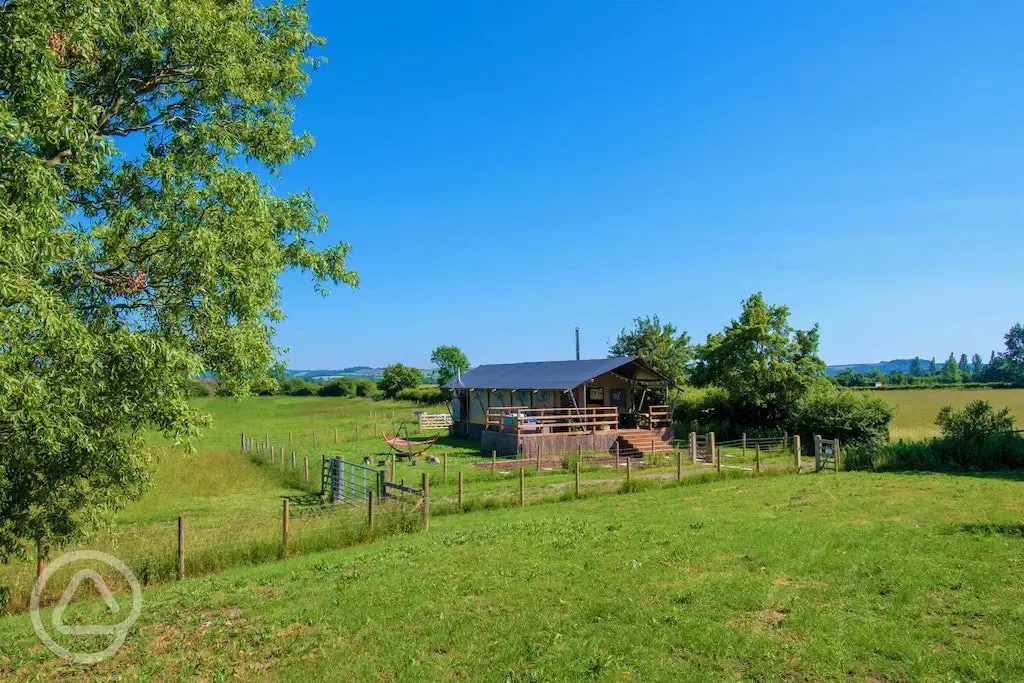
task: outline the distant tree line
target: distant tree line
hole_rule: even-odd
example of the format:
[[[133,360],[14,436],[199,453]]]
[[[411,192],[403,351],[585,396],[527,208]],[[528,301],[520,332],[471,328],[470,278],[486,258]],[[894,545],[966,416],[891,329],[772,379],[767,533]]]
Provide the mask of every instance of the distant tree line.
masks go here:
[[[937,365],[935,357],[926,362],[918,357],[913,358],[908,373],[899,372],[886,374],[877,369],[867,373],[856,373],[847,368],[832,380],[838,385],[845,387],[898,386],[914,386],[986,384],[1024,385],[1024,327],[1019,323],[1011,327],[1004,337],[1005,349],[1002,353],[991,352],[988,362],[984,362],[980,354],[974,353],[970,359],[964,352],[958,358],[952,352],[941,366]]]

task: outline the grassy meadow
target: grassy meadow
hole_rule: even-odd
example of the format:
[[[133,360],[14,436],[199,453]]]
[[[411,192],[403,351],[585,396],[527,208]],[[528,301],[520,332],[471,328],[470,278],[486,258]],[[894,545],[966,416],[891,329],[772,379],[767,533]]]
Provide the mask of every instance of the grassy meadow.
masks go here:
[[[958,409],[975,400],[987,400],[997,409],[1008,407],[1018,422],[1024,424],[1024,389],[971,389],[937,388],[935,389],[893,390],[874,391],[873,393],[892,405],[895,410],[895,417],[890,429],[890,437],[893,441],[903,439],[908,441],[926,439],[938,435],[939,431],[935,424],[935,418],[942,407],[948,404]]]
[[[0,676],[6,679],[105,678],[316,680],[980,680],[1020,680],[1024,675],[1023,501],[1019,477],[845,473],[728,480],[523,508],[437,517],[429,531],[146,589],[141,619],[118,657],[86,669],[63,664],[38,644],[26,614],[0,619]],[[89,600],[69,609],[70,620],[104,613],[103,602]]]

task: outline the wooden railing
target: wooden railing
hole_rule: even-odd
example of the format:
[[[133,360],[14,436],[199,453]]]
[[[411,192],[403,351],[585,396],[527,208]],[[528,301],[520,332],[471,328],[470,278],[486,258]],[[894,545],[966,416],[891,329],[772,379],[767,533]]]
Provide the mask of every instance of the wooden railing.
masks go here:
[[[581,431],[585,432],[617,429],[619,424],[618,407],[599,407],[536,409],[521,407],[493,407],[487,409],[486,422],[486,430],[513,433],[519,435]]]
[[[650,406],[648,411],[649,413],[650,427],[653,429],[671,426],[671,421],[670,406],[659,405],[657,406]]]

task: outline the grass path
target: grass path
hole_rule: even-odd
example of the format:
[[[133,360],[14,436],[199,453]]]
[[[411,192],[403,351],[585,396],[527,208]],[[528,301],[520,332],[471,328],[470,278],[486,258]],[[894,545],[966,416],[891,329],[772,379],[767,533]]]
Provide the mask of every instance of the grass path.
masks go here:
[[[1024,504],[1019,477],[842,473],[732,480],[550,505],[439,517],[428,534],[395,537],[364,546],[303,557],[147,590],[142,619],[118,658],[85,670],[60,664],[35,641],[26,614],[0,620],[0,677],[9,678],[97,677],[310,680],[963,680],[1024,678]],[[68,610],[79,617],[101,613],[102,603],[86,602]]]

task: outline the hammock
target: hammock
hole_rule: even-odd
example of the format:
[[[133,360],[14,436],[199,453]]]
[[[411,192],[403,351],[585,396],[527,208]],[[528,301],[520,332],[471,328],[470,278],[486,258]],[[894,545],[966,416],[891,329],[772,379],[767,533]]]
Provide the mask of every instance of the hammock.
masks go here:
[[[412,440],[408,438],[408,434],[406,429],[406,438],[401,438],[397,436],[390,438],[386,436],[383,431],[381,433],[384,440],[395,454],[401,457],[414,457],[428,450],[441,437],[438,435],[422,440]]]

